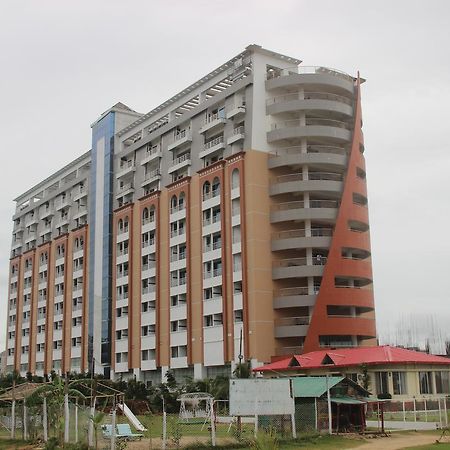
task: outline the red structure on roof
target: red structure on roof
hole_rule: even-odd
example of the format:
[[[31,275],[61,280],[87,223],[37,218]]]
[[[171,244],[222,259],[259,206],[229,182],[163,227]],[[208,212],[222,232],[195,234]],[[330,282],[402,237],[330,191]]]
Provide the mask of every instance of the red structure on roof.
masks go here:
[[[368,365],[414,364],[427,364],[450,365],[450,358],[443,357],[397,347],[387,346],[363,347],[316,351],[294,356],[284,359],[253,369],[255,372],[278,371],[305,369],[313,369],[329,367],[340,367],[359,366],[363,364]]]

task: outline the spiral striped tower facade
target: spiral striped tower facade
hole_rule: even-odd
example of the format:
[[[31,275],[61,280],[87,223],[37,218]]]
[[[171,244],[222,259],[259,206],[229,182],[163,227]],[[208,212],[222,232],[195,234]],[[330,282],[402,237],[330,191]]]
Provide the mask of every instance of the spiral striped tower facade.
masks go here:
[[[322,347],[349,347],[375,344],[376,337],[367,197],[366,177],[360,94],[360,77],[355,79],[337,71],[323,68],[304,68],[300,66],[300,73],[276,74],[267,83],[267,89],[272,93],[285,92],[268,99],[267,111],[275,120],[268,135],[268,142],[279,145],[273,157],[269,158],[269,167],[273,175],[270,193],[273,202],[271,220],[273,229],[272,246],[274,261],[273,279],[275,284],[274,306],[278,314],[276,331],[278,355],[312,351]]]

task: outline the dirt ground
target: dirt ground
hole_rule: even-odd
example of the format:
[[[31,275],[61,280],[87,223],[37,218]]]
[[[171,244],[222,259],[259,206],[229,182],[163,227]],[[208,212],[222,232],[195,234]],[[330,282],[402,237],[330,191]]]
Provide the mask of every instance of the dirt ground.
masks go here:
[[[435,443],[439,436],[438,434],[423,433],[417,432],[413,432],[409,433],[394,433],[387,437],[382,437],[370,439],[367,443],[357,447],[357,450],[399,450],[416,446],[431,445]],[[448,439],[442,442],[448,443]]]
[[[428,445],[434,444],[439,435],[435,434],[415,432],[409,433],[395,433],[387,437],[381,437],[369,439],[360,446],[356,447],[357,450],[399,450],[415,446]],[[148,439],[144,439],[140,441],[129,442],[127,446],[127,450],[148,450],[153,447],[154,449],[160,448],[160,439],[154,438],[152,441],[152,447],[150,447],[150,443]],[[208,438],[197,437],[183,437],[181,441],[181,446],[198,442],[208,443]],[[228,442],[227,439],[218,438],[216,443],[224,444]],[[167,448],[176,448],[176,446],[169,444]],[[444,442],[448,443],[448,439]]]

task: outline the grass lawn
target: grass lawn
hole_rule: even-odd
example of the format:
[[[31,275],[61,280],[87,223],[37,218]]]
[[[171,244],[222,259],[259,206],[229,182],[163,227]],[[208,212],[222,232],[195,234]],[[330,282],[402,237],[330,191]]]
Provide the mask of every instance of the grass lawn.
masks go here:
[[[0,448],[1,450],[6,449],[10,450],[17,449],[22,449],[27,448],[27,443],[21,440],[15,440],[3,438],[0,438]],[[29,448],[32,449],[31,445]]]

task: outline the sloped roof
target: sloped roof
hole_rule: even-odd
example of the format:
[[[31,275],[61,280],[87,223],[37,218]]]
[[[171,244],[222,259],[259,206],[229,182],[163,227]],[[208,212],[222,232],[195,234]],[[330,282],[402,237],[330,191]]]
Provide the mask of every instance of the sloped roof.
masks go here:
[[[323,395],[327,390],[332,388],[344,379],[344,377],[323,377],[293,377],[292,380],[292,384],[294,397],[319,397]]]
[[[7,389],[5,392],[0,395],[0,400],[9,401],[14,399],[18,400],[22,400],[28,397],[33,394],[36,389],[43,385],[38,383],[25,382],[21,384],[16,385],[14,389],[13,387]]]
[[[412,364],[450,365],[450,358],[443,357],[397,347],[387,346],[347,348],[331,350],[323,350],[297,355],[281,360],[253,369],[254,372],[295,370],[304,369],[310,369],[330,367],[338,367],[359,366],[363,364],[369,365]]]

